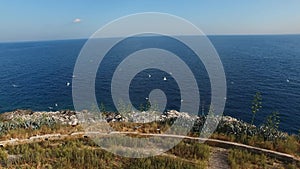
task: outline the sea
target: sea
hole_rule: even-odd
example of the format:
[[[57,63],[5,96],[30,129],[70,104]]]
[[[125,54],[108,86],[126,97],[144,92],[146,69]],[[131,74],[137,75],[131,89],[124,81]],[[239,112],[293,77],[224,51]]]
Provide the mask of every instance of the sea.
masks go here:
[[[279,129],[291,133],[299,133],[300,127],[300,35],[220,35],[208,37],[218,53],[223,65],[226,77],[227,89],[226,103],[223,115],[228,115],[250,123],[252,117],[251,108],[253,97],[257,91],[262,94],[262,108],[257,112],[254,123],[258,125],[263,124],[272,112],[279,112],[280,120]],[[72,94],[72,80],[77,77],[73,73],[75,64],[80,52],[88,39],[80,39],[78,40],[63,40],[28,42],[0,42],[0,113],[21,109],[30,109],[36,111],[53,111],[65,109],[74,109]],[[210,83],[204,66],[195,56],[185,60],[186,56],[194,54],[175,42],[165,37],[135,37],[122,42],[105,56],[97,71],[95,86],[95,93],[98,104],[104,105],[107,111],[117,111],[111,95],[111,88],[112,77],[117,67],[126,57],[131,52],[151,46],[166,49],[178,55],[185,62],[195,75],[201,95],[199,113],[207,113],[211,97]],[[181,101],[179,87],[171,73],[153,69],[147,69],[140,72],[131,80],[129,93],[133,106],[137,108],[146,104],[150,92],[154,89],[160,89],[164,91],[167,99],[166,109],[179,109]]]

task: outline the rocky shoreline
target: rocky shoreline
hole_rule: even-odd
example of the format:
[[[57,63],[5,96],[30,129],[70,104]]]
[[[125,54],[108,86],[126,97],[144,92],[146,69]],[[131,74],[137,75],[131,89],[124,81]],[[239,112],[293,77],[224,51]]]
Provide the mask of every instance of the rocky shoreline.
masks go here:
[[[59,124],[76,126],[77,125],[84,122],[86,120],[94,121],[95,119],[91,118],[85,119],[79,117],[88,111],[78,112],[70,110],[63,110],[51,112],[44,111],[18,110],[13,111],[0,114],[0,133],[9,130],[19,128],[31,128],[36,129],[43,125],[48,125],[48,126],[59,123]],[[149,122],[154,121],[160,122],[171,121],[180,117],[189,120],[194,121],[193,132],[200,132],[208,116],[194,116],[184,112],[180,112],[173,110],[171,110],[162,114],[153,111],[147,112],[132,112],[125,115],[112,113],[106,113],[103,115],[104,119],[108,122],[126,122],[145,123]],[[272,130],[267,127],[263,125],[259,127],[252,125],[232,117],[228,116],[224,116],[220,117],[208,117],[213,119],[211,120],[219,120],[219,124],[215,132],[227,134],[232,134],[236,136],[246,135],[251,136],[258,135],[262,135],[266,140],[270,140],[278,138],[286,138],[289,134],[276,130]]]

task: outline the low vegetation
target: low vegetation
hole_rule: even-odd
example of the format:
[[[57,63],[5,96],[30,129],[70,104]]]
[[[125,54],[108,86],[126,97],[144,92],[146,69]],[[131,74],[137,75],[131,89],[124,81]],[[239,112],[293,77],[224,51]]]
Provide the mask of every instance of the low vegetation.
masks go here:
[[[258,135],[259,136],[253,136],[243,135],[237,136],[232,134],[228,135],[223,133],[214,133],[211,138],[241,143],[253,146],[267,149],[290,154],[300,157],[300,142],[296,135],[290,135],[288,136],[284,139],[276,139],[271,141],[269,140],[264,140],[264,138]]]
[[[57,123],[56,124],[48,125],[41,125],[40,127],[36,128],[30,128],[32,127],[26,128],[18,128],[4,131],[0,132],[0,140],[8,140],[12,138],[25,139],[29,138],[33,136],[39,135],[50,134],[58,133],[63,134],[70,134],[75,132],[84,131],[80,125],[76,126],[64,125]]]
[[[46,140],[42,142],[23,144],[12,146],[12,145],[0,148],[0,166],[10,168],[29,168],[33,167],[38,168],[136,168],[206,168],[211,151],[209,146],[188,140],[184,140],[167,152],[159,156],[140,159],[134,159],[121,157],[108,152],[100,148],[92,141],[88,138],[73,139],[67,138],[63,140]],[[254,97],[252,104],[252,117],[251,124],[229,117],[229,120],[221,121],[217,129],[211,138],[241,143],[254,146],[291,154],[300,158],[300,130],[298,135],[290,135],[279,130],[280,118],[278,111],[271,113],[266,119],[264,123],[258,126],[251,125],[255,119],[255,115],[262,109],[262,99],[259,92]],[[70,134],[76,132],[84,131],[83,125],[77,125],[61,124],[54,120],[48,117],[41,117],[41,119],[33,119],[23,120],[21,119],[7,120],[0,115],[0,140],[8,140],[14,138],[23,139],[27,139],[33,136],[39,135],[59,133],[60,134]],[[276,159],[271,159],[262,154],[258,155],[244,150],[233,149],[229,151],[228,160],[232,168],[273,168],[275,167],[283,169],[283,165],[276,165]],[[161,134],[168,130],[176,118],[163,121],[156,121],[148,123],[135,123],[122,121],[110,122],[109,124],[115,131],[128,132],[151,133]],[[192,129],[188,134],[191,136],[198,136],[206,117],[200,116]],[[300,168],[300,164],[288,164],[284,168]],[[143,137],[145,136],[130,135],[133,137]],[[111,143],[108,138],[107,144]],[[135,143],[130,141],[130,145]]]
[[[268,158],[268,157],[263,154],[256,154],[246,151],[248,150],[231,149],[229,150],[228,159],[229,163],[232,169],[280,169],[297,169],[299,166],[299,164],[283,164],[275,159]]]
[[[249,125],[246,123],[238,125],[239,131],[232,131],[231,128],[225,125],[219,125],[217,130],[212,136],[212,138],[224,140],[241,143],[262,148],[268,149],[281,152],[291,154],[300,157],[300,137],[294,134],[290,134],[290,135],[279,130],[280,120],[279,112],[274,111],[266,119],[264,123],[259,126]],[[262,96],[258,91],[255,95],[253,100],[251,110],[252,108],[252,119],[251,123],[253,123],[255,118],[256,113],[262,109]],[[241,121],[237,122],[241,124]]]
[[[20,168],[32,168],[30,167],[39,168],[168,168],[172,169],[177,168],[206,168],[209,155],[209,146],[195,142],[182,142],[177,146],[160,156],[139,159],[120,157],[104,150],[99,147],[91,140],[82,138],[83,139],[71,139],[55,141],[47,141],[36,143],[26,144],[13,146],[9,146],[0,149],[0,156],[2,167],[13,168],[19,167]],[[180,156],[174,156],[180,154]],[[186,153],[181,153],[183,151]]]

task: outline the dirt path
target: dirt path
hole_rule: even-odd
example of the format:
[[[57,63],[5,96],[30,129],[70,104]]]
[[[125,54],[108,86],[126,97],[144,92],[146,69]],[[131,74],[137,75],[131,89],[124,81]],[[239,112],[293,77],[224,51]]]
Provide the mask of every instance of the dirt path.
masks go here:
[[[230,169],[230,166],[229,166],[227,158],[228,154],[228,150],[221,148],[213,147],[212,150],[212,152],[209,160],[208,169]]]

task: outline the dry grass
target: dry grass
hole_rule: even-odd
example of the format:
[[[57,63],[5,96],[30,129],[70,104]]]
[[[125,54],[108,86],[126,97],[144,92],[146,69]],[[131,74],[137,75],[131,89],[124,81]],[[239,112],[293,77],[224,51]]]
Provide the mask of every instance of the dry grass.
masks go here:
[[[0,140],[7,140],[11,138],[25,139],[30,137],[32,136],[48,134],[60,133],[61,134],[70,134],[74,132],[84,131],[81,126],[77,126],[63,125],[57,124],[50,127],[49,127],[45,125],[41,126],[41,128],[37,129],[28,128],[26,129],[21,128],[19,129],[9,130],[9,131],[5,133],[1,133],[0,138]]]

